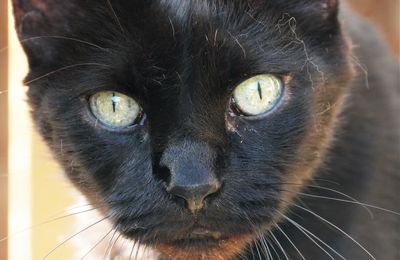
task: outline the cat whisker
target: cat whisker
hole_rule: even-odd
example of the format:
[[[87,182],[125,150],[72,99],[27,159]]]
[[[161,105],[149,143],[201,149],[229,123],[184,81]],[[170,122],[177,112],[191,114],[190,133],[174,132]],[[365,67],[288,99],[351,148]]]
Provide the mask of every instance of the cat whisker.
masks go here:
[[[350,199],[350,200],[321,196],[318,196],[324,199],[328,199],[333,200],[350,203],[359,205],[365,208],[370,213],[371,217],[373,217],[373,213],[368,208],[374,209],[393,214],[400,216],[400,212],[395,211],[381,207],[359,201],[344,193],[332,189],[319,186],[308,186],[310,187],[317,188],[330,191],[341,195],[346,197]],[[310,196],[317,197],[318,195],[303,193],[302,195],[306,196]]]
[[[270,240],[264,236],[263,237],[265,238],[263,238],[267,251],[268,254],[270,259],[273,260],[274,258],[272,254],[272,252],[270,248],[271,247],[275,254],[278,258],[280,260],[280,256]]]
[[[269,251],[267,240],[266,242],[264,235],[258,232],[257,231],[258,241],[259,242],[261,246],[261,250],[262,249],[265,256],[267,256],[268,259],[272,260],[272,256],[270,250]]]
[[[252,256],[253,260],[255,260],[255,254],[253,253],[255,253],[253,249],[252,245],[248,246],[250,247],[250,249]]]
[[[59,72],[62,71],[77,67],[82,66],[96,66],[111,67],[110,65],[99,63],[78,63],[80,64],[75,64],[62,67],[58,69],[52,71],[40,76],[28,81],[24,82],[24,84],[29,85],[29,84],[47,77]]]
[[[63,36],[53,35],[48,35],[44,36],[35,36],[27,38],[21,40],[21,43],[41,39],[59,39],[72,41],[82,43],[99,49],[103,51],[107,51],[107,49],[96,44],[83,40],[75,38]]]
[[[321,178],[313,178],[314,181],[319,181],[329,183],[337,186],[341,186],[340,183],[330,180]]]
[[[372,204],[361,202],[351,196],[339,191],[330,188],[314,185],[307,185],[307,187],[315,188],[332,192],[345,197],[349,199],[350,200],[344,199],[331,197],[305,193],[297,192],[288,190],[284,190],[282,191],[297,193],[304,196],[318,198],[343,202],[349,203],[361,206],[366,210],[367,210],[371,217],[372,219],[373,217],[373,212],[369,209],[374,209],[399,216],[400,216],[400,212],[399,212],[378,206]],[[279,185],[283,184],[290,185],[295,185],[302,186],[302,184],[296,183],[283,183],[276,182],[278,183],[269,183],[272,185]]]
[[[107,216],[103,218],[86,227],[78,232],[70,236],[66,239],[64,240],[60,243],[54,248],[50,251],[43,257],[40,259],[42,260],[46,259],[52,254],[59,248],[69,241],[83,232],[96,225],[109,218],[109,216]]]
[[[278,246],[284,255],[286,259],[287,260],[289,260],[289,258],[286,252],[279,241],[273,233],[274,232],[270,232],[270,234],[273,240]]]
[[[138,258],[140,246],[140,239],[139,242],[138,242],[136,251],[135,256],[135,260],[139,259]]]
[[[115,245],[119,239],[122,235],[122,233],[119,233],[119,234],[111,246],[109,251],[108,254],[108,259],[109,259],[111,258],[113,249]],[[106,257],[105,259],[107,259]]]
[[[147,249],[148,251],[148,247],[146,244],[144,248],[142,251],[142,255],[140,259],[144,259],[144,257],[146,253]]]
[[[298,248],[294,243],[289,237],[278,224],[275,223],[274,225],[283,235],[289,242],[297,252],[302,259],[305,260],[306,260],[305,258]]]
[[[259,259],[262,259],[260,251],[259,245],[263,248],[263,247],[264,246],[260,245],[261,241],[262,235],[259,231],[259,230],[245,211],[241,210],[240,211],[248,222],[253,230],[254,233],[258,235],[257,236],[253,241],[254,246],[255,245],[257,253],[259,257]],[[252,247],[252,245],[250,245],[250,247],[254,258],[254,253]],[[267,251],[265,249],[265,256],[266,254],[269,259]]]
[[[362,203],[350,196],[339,191],[334,190],[329,188],[326,188],[318,186],[309,185],[308,187],[317,188],[324,190],[330,191],[345,197],[349,199],[350,200],[337,198],[321,195],[317,195],[294,191],[281,189],[281,191],[293,193],[304,196],[309,197],[325,199],[329,200],[345,202],[355,204],[360,206],[364,208],[369,214],[372,220],[374,216],[371,210],[366,206],[367,204]]]
[[[109,7],[113,15],[113,16],[115,19],[122,33],[126,32],[125,31],[122,26],[122,24],[121,24],[119,19],[110,1],[111,0],[106,0],[107,4]]]
[[[303,210],[307,212],[321,220],[323,222],[329,225],[344,235],[352,241],[364,251],[370,257],[375,260],[377,259],[362,245],[356,240],[343,230],[331,222],[317,214],[311,210],[308,209],[297,204],[293,203],[293,206]]]
[[[113,234],[108,243],[108,245],[106,249],[105,253],[103,257],[103,260],[106,260],[109,255],[109,254],[111,250],[111,248],[113,244],[113,240],[118,230],[117,226],[114,230]]]
[[[255,239],[254,244],[256,248],[256,249],[259,259],[262,259],[259,247],[259,243],[257,239],[256,241]]]
[[[68,214],[50,219],[37,224],[31,226],[20,230],[10,235],[0,239],[0,243],[6,240],[14,237],[20,234],[29,230],[35,229],[40,227],[46,224],[49,224],[54,222],[60,220],[70,217],[95,210],[102,207],[97,207],[93,208],[81,211]]]
[[[132,247],[129,255],[129,259],[127,260],[131,260],[132,258],[133,253],[137,242],[137,240],[133,240],[135,241],[132,241]]]
[[[335,260],[335,258],[324,248],[317,242],[318,241],[343,259],[345,259],[343,256],[318,237],[311,232],[305,228],[303,227],[295,221],[288,217],[282,213],[278,212],[281,216],[294,226],[309,239],[327,255],[330,257],[328,258]],[[316,241],[314,239],[318,240]]]
[[[358,205],[362,207],[367,210],[372,220],[374,217],[374,216],[370,209],[368,207],[374,208],[378,208],[381,210],[387,211],[387,210],[381,209],[378,207],[371,206],[357,201],[349,200],[324,196],[309,194],[301,192],[295,192],[298,194],[302,196],[313,198],[317,198],[322,199],[348,203]],[[394,212],[388,211],[389,212],[398,215],[396,212]],[[289,190],[288,192],[290,192]]]
[[[94,47],[103,51],[108,51],[107,48],[102,47],[96,44],[83,40],[71,37],[62,36],[56,35],[45,35],[41,36],[35,36],[27,38],[20,40],[21,43],[23,43],[36,40],[45,39],[59,39],[72,41],[85,44],[90,46]],[[11,47],[7,46],[0,49],[0,53],[9,49]]]
[[[94,246],[90,248],[88,252],[80,258],[82,260],[86,258],[101,242],[105,240],[104,239],[115,229],[113,228],[111,229],[97,242]]]

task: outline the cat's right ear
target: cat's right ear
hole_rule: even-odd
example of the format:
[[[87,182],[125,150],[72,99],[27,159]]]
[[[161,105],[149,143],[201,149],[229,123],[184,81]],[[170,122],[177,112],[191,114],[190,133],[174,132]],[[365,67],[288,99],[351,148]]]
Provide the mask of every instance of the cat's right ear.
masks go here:
[[[75,0],[69,0],[65,1],[59,0],[12,0],[13,10],[15,20],[15,24],[18,36],[27,55],[29,64],[31,68],[45,64],[50,64],[57,59],[58,54],[57,41],[51,40],[49,36],[65,36],[71,29],[70,21],[72,16],[78,17],[81,8],[77,9]]]

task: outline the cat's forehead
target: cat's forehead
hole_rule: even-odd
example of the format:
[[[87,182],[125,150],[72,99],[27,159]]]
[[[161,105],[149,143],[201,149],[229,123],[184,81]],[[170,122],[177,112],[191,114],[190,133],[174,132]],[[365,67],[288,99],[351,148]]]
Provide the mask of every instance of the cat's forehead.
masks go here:
[[[210,85],[205,80],[214,83],[219,78],[237,78],[253,74],[300,71],[309,57],[334,53],[337,48],[334,35],[337,34],[337,25],[332,6],[335,0],[290,0],[285,1],[271,0],[160,0],[110,1],[100,2],[92,0],[85,1],[37,0],[13,1],[17,28],[30,62],[31,70],[51,65],[59,67],[78,62],[95,64],[104,63],[125,76],[127,68],[134,67],[137,72],[133,78],[150,78],[160,83],[170,75],[180,74],[179,80],[192,79],[196,78],[205,85]],[[327,21],[326,12],[332,12],[332,19]],[[161,68],[160,73],[155,73],[156,68]],[[192,75],[185,75],[187,71],[191,71]],[[320,64],[319,68],[324,69]]]
[[[154,10],[160,12],[171,21],[175,21],[178,25],[187,26],[187,25],[194,26],[198,24],[205,24],[209,26],[219,26],[226,27],[238,25],[245,15],[251,12],[255,13],[268,12],[268,8],[260,4],[261,1],[250,0],[238,1],[226,1],[222,0],[208,1],[186,0],[160,0],[156,2]]]
[[[168,17],[173,18],[180,22],[186,22],[191,19],[196,18],[210,19],[211,20],[215,18],[214,16],[217,15],[223,16],[228,14],[229,12],[233,12],[236,4],[245,5],[249,5],[248,1],[222,1],[218,0],[214,1],[205,1],[183,0],[174,0],[170,1],[166,0],[158,0],[157,6],[166,13]],[[220,12],[222,8],[225,12]],[[238,8],[235,9],[238,10]]]

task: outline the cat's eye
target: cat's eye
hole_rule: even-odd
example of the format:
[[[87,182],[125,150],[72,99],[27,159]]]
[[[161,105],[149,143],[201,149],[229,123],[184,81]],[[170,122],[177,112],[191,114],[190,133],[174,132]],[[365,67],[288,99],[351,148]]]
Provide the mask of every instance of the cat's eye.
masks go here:
[[[133,125],[137,122],[140,117],[141,113],[141,108],[139,104],[132,98],[128,96],[118,92],[110,91],[101,91],[93,95],[89,98],[90,108],[94,116],[101,122],[107,126],[113,128],[119,129],[128,127]]]
[[[280,99],[282,95],[283,89],[283,85],[282,81],[278,77],[271,74],[262,74],[250,78],[246,80],[241,83],[234,89],[232,97],[232,102],[236,109],[242,114],[246,116],[254,116],[263,114],[270,111],[276,106]]]

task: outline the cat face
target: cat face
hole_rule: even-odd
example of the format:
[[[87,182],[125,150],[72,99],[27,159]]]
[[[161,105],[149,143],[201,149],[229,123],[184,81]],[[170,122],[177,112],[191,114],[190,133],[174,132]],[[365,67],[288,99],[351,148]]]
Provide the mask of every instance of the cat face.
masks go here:
[[[198,257],[229,258],[243,251],[246,246],[277,223],[292,201],[295,193],[308,181],[319,166],[332,138],[337,115],[342,105],[344,90],[352,73],[348,60],[349,50],[337,20],[337,1],[163,1],[67,1],[45,0],[39,1],[13,1],[18,32],[29,60],[30,72],[26,79],[29,89],[29,98],[38,129],[74,184],[106,215],[123,235],[155,248],[168,255],[178,258]]]

